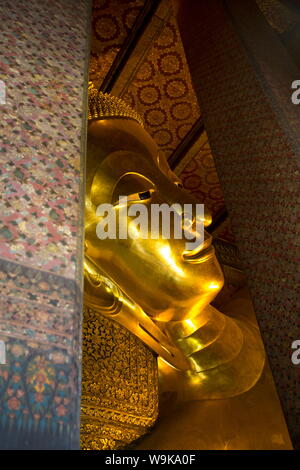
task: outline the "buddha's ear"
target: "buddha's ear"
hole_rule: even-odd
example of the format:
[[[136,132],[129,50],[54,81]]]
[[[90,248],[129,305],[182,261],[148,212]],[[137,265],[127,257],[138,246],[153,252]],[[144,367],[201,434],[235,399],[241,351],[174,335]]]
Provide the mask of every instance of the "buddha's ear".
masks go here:
[[[116,285],[90,258],[85,255],[84,260],[84,302],[87,307],[91,307],[100,313],[108,315],[114,315],[120,310],[122,305],[119,299],[118,293],[119,289]]]

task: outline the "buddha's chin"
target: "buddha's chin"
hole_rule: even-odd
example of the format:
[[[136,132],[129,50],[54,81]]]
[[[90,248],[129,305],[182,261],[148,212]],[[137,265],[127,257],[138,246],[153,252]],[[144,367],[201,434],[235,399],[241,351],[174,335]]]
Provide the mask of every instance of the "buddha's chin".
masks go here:
[[[215,257],[200,265],[195,264],[188,266],[190,272],[187,280],[183,283],[178,282],[178,284],[173,283],[171,291],[166,281],[165,290],[163,282],[160,285],[161,291],[161,295],[157,295],[152,298],[147,298],[149,303],[147,305],[142,295],[139,303],[147,314],[157,321],[168,322],[170,321],[175,322],[193,319],[212,302],[221,290],[224,284],[224,279],[222,271]]]
[[[223,282],[219,278],[211,282],[210,288],[198,294],[191,296],[187,301],[181,301],[178,299],[174,299],[166,308],[152,312],[146,309],[145,310],[154,320],[164,322],[178,322],[186,320],[191,320],[200,314],[214,299],[223,286]]]
[[[191,320],[195,317],[208,306],[214,297],[209,293],[206,298],[204,296],[199,299],[195,300],[194,305],[184,306],[171,306],[167,309],[155,315],[152,315],[152,318],[157,321],[166,322],[178,322],[186,320]]]
[[[174,321],[174,322],[187,320],[191,320],[204,310],[216,297],[221,290],[224,284],[224,277],[217,264],[216,269],[217,270],[211,269],[209,275],[204,280],[202,276],[197,279],[197,276],[191,278],[192,284],[189,289],[187,285],[187,295],[184,300],[174,297],[167,307],[151,315],[156,320],[165,322],[168,321]],[[197,282],[200,287],[199,291],[195,293]],[[188,295],[189,292],[190,298]]]

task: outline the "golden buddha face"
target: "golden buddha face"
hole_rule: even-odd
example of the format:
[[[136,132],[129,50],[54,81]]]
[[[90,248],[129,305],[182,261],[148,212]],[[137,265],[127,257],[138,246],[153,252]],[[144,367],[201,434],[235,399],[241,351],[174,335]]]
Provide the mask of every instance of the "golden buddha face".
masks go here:
[[[191,204],[196,205],[197,201],[180,187],[180,180],[170,169],[166,160],[149,134],[134,120],[122,118],[109,118],[89,121],[88,129],[86,206],[86,231],[85,235],[86,255],[115,283],[152,318],[163,321],[179,321],[196,316],[216,295],[223,286],[223,275],[211,245],[211,236],[205,232],[204,240],[195,251],[186,250],[186,238],[176,239],[171,229],[170,239],[153,239],[150,234],[136,233],[134,238],[99,239],[96,232],[100,217],[96,215],[99,204],[113,204],[117,216],[123,206],[118,203],[121,196],[127,196],[127,208],[137,203],[145,205],[149,209],[152,204]],[[128,231],[137,230],[132,217],[127,216]],[[204,212],[205,225],[209,225],[211,219],[209,213]],[[148,209],[149,225],[149,232],[151,225],[151,211]],[[195,225],[195,219],[190,222]]]

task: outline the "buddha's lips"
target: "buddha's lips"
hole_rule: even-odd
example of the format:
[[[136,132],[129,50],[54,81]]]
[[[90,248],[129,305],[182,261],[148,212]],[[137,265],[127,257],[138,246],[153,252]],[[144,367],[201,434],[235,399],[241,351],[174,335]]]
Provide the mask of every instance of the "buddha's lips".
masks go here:
[[[211,257],[214,253],[214,248],[213,248],[210,243],[209,246],[205,248],[200,250],[196,253],[192,255],[188,255],[187,253],[183,254],[183,257],[185,261],[192,262],[197,260],[201,260],[207,257]]]

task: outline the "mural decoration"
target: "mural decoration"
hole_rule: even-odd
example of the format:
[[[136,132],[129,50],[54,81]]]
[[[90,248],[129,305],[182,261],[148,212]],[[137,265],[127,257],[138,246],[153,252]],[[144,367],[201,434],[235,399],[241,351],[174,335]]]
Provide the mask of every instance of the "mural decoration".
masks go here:
[[[89,74],[89,78],[98,89],[101,84],[119,51],[144,4],[144,0],[131,0],[127,1],[113,0],[94,0],[92,14],[92,28],[91,51]]]
[[[82,263],[82,156],[85,115],[83,92],[86,82],[89,30],[89,0],[54,0],[50,2],[38,0],[27,1],[1,2],[0,13],[2,21],[0,75],[6,86],[6,102],[1,104],[1,124],[0,175],[3,201],[1,209],[0,236],[0,339],[4,343],[6,363],[0,365],[0,449],[72,449],[79,447],[79,408],[80,382],[79,369],[81,305]]]

